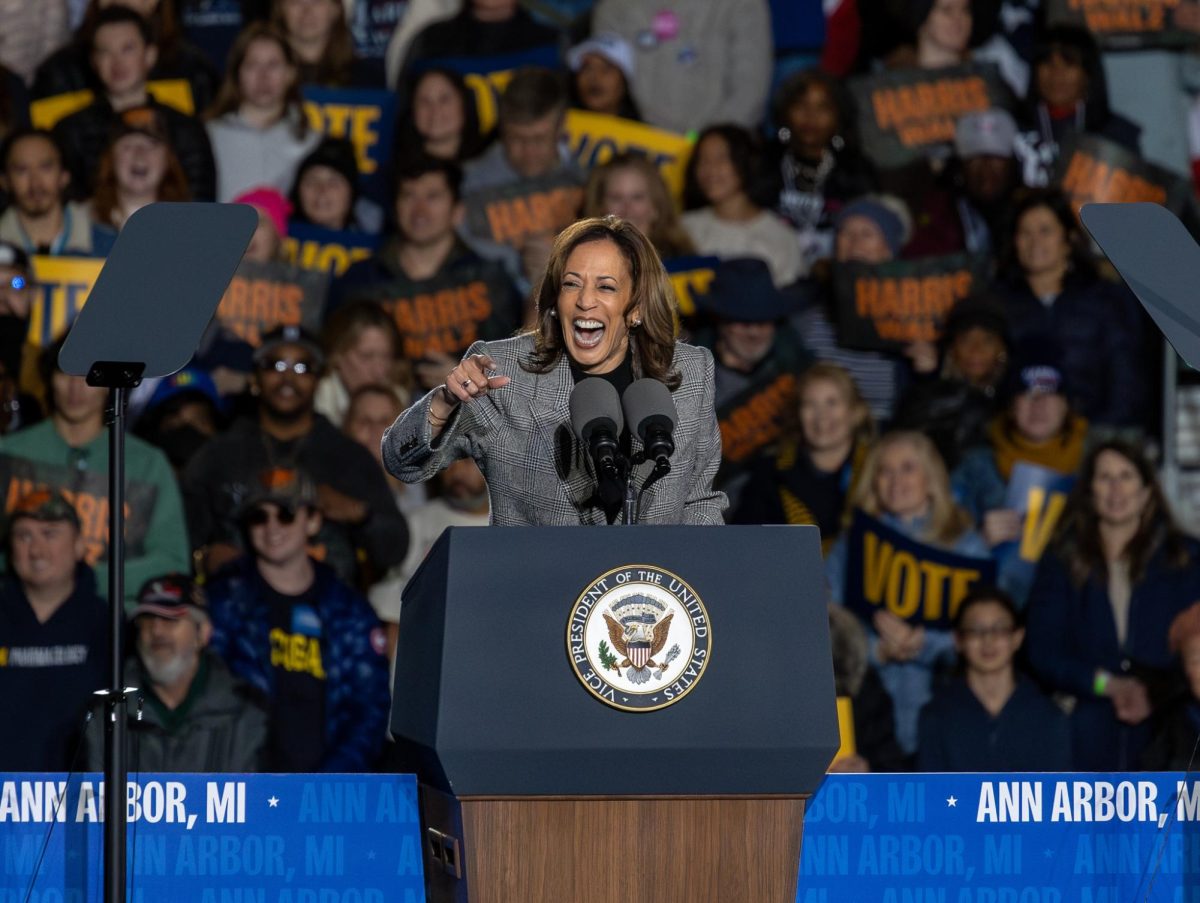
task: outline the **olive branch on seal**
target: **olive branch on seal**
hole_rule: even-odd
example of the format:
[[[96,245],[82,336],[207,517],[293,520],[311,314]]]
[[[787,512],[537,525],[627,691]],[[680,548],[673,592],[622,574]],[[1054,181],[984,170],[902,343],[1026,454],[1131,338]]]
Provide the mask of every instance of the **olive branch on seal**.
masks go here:
[[[612,652],[606,641],[602,639],[599,643],[599,654],[602,665],[607,669],[617,671],[617,665],[618,659]]]

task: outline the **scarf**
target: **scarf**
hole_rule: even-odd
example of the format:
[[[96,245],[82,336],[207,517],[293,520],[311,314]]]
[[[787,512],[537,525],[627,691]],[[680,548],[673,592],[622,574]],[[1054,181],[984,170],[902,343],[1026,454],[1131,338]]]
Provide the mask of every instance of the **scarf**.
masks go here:
[[[1011,477],[1012,470],[1017,462],[1025,462],[1050,469],[1063,474],[1073,474],[1081,464],[1088,427],[1088,421],[1081,416],[1069,415],[1065,430],[1061,435],[1044,442],[1036,443],[1029,441],[1008,426],[1007,417],[1002,415],[992,421],[988,428],[988,437],[993,449],[995,464],[1000,475],[1006,483]]]

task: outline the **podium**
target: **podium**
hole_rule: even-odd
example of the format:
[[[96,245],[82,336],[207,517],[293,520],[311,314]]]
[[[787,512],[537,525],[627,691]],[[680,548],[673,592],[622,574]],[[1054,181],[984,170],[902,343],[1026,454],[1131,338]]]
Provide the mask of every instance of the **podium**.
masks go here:
[[[420,783],[426,888],[430,903],[609,903],[718,903],[793,903],[796,893],[804,803],[819,784],[839,744],[819,533],[815,527],[748,527],[449,528],[404,591],[391,730]]]

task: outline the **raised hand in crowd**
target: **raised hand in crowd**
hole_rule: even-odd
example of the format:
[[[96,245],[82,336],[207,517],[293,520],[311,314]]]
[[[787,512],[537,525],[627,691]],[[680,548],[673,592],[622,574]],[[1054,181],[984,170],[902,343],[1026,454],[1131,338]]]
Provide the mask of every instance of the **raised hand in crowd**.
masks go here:
[[[1105,693],[1112,701],[1118,720],[1128,725],[1136,725],[1146,720],[1153,711],[1146,686],[1138,678],[1113,676],[1108,679]]]
[[[324,518],[339,523],[350,525],[360,524],[366,520],[369,514],[369,507],[365,501],[351,497],[327,484],[318,484],[316,488],[317,494],[317,506]]]
[[[891,661],[900,662],[911,661],[919,655],[925,643],[925,629],[920,626],[913,626],[888,611],[882,610],[874,615],[872,623],[879,636],[878,649],[877,653],[880,663]]]
[[[995,546],[1015,540],[1020,536],[1023,518],[1020,512],[1010,509],[994,509],[983,514],[981,531],[989,546]]]

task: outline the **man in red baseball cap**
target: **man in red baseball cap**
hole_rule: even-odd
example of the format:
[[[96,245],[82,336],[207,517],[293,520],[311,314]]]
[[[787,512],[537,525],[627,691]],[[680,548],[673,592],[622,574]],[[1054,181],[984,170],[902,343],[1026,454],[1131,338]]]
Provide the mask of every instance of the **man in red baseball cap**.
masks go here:
[[[253,690],[232,675],[221,660],[208,649],[212,628],[202,594],[189,577],[181,574],[170,574],[148,580],[141,588],[131,613],[137,658],[129,663],[130,682],[139,687],[144,704],[141,718],[130,716],[131,759],[141,771],[205,772],[251,772],[260,770],[267,736],[267,714]],[[88,765],[97,770],[103,766],[103,718],[93,718],[88,730]]]

